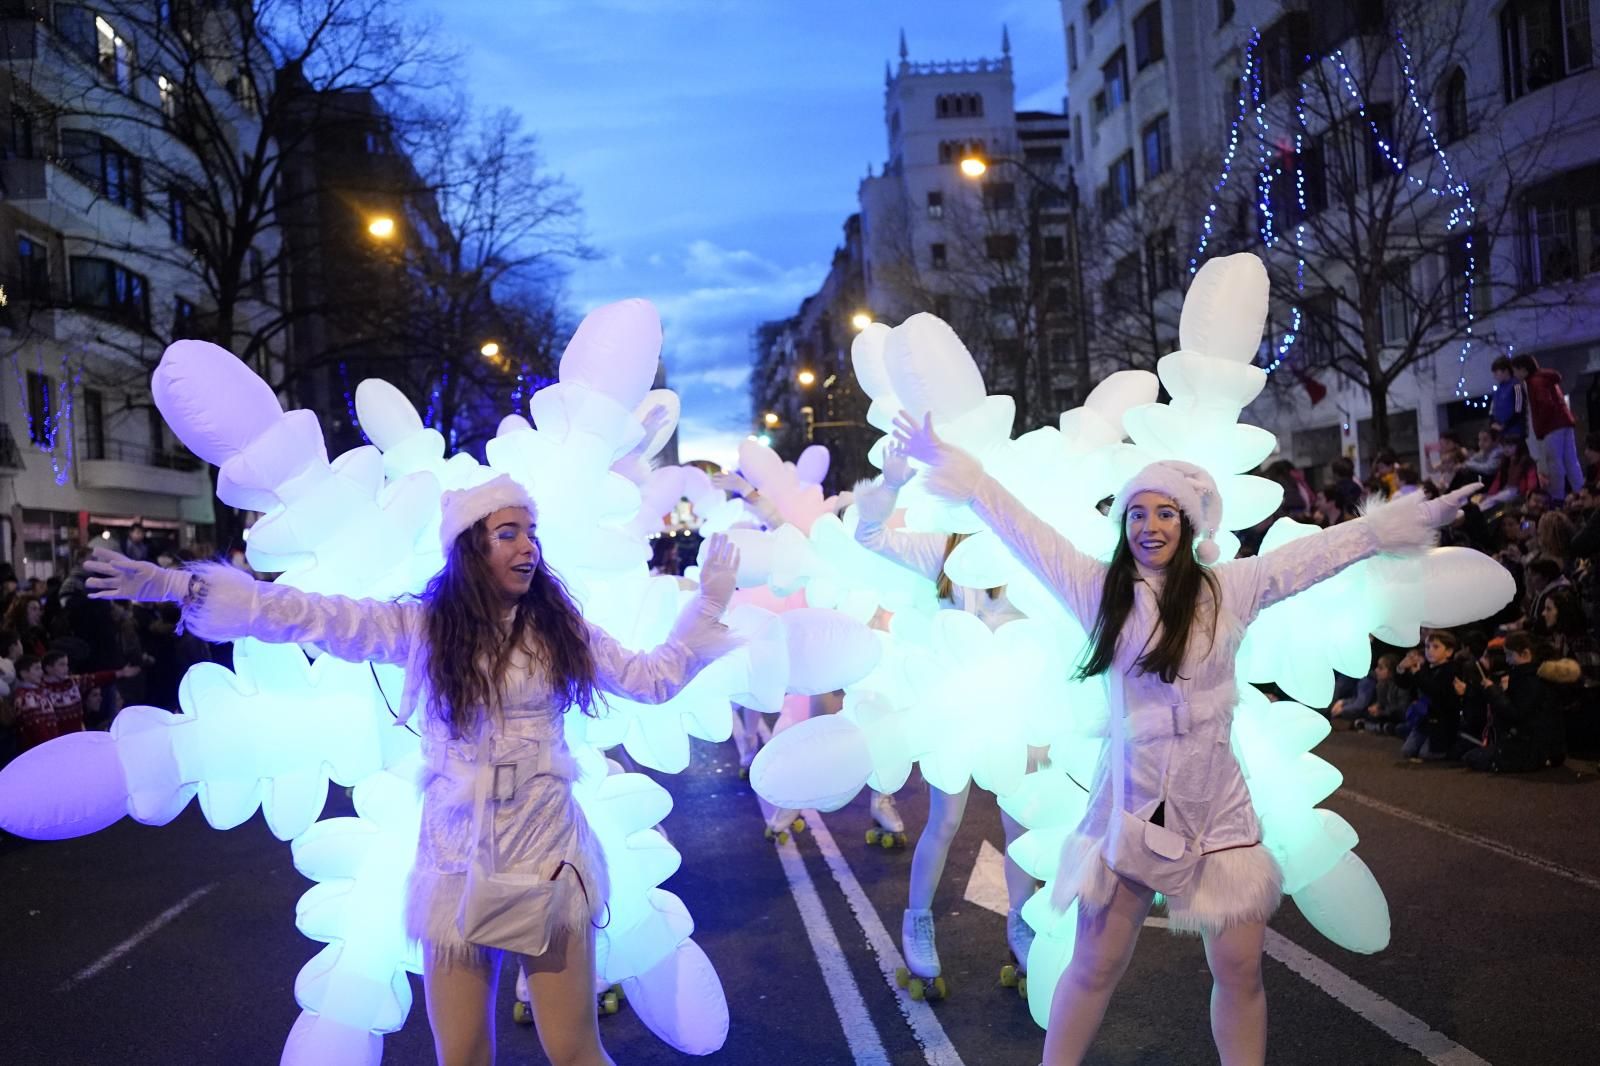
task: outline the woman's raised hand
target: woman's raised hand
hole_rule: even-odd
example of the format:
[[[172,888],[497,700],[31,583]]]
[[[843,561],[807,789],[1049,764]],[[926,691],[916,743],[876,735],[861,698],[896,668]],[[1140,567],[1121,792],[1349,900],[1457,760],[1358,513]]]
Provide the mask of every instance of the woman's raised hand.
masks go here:
[[[1450,524],[1459,515],[1464,504],[1468,502],[1473,495],[1483,489],[1482,482],[1475,482],[1422,504],[1430,525],[1437,527]]]
[[[926,415],[920,424],[907,410],[902,409],[894,419],[893,428],[895,442],[905,456],[916,459],[930,466],[939,466],[949,458],[949,449],[933,428],[931,413]]]
[[[746,479],[737,473],[729,471],[712,475],[712,484],[717,489],[739,498],[748,498],[755,490],[753,485]]]
[[[726,606],[735,589],[739,558],[738,550],[729,537],[721,532],[712,535],[706,543],[705,555],[701,564],[699,582],[702,596],[721,607]]]
[[[185,570],[165,569],[149,562],[135,561],[115,551],[97,546],[83,565],[89,576],[86,582],[91,598],[153,602],[181,602],[187,595],[192,575]]]
[[[904,486],[913,477],[905,449],[897,439],[887,443],[883,454],[882,471],[884,484],[892,489],[897,490]]]

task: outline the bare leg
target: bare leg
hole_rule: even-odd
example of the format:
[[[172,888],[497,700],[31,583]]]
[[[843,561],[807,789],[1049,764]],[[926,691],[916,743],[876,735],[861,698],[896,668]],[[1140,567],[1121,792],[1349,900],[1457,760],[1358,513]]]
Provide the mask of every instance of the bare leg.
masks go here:
[[[908,907],[912,910],[929,910],[945,867],[950,846],[961,824],[971,787],[970,783],[954,796],[929,785],[929,816],[923,832],[919,837],[914,851],[911,868]]]
[[[1104,910],[1087,916],[1080,908],[1072,960],[1056,988],[1052,1001],[1043,1059],[1046,1066],[1076,1066],[1083,1060],[1104,1016],[1111,997],[1131,959],[1140,929],[1153,901],[1154,891],[1146,887],[1120,877],[1111,899]]]
[[[1210,1011],[1213,1034],[1222,1066],[1260,1066],[1266,1061],[1267,1013],[1261,963],[1266,927],[1264,923],[1251,923],[1237,926],[1205,939],[1205,950],[1214,981]]]
[[[494,1059],[495,1028],[493,1014],[493,1003],[500,963],[500,954],[495,952],[487,966],[440,959],[424,944],[424,984],[426,1007],[439,1066],[492,1066]]]
[[[1038,887],[1037,881],[1013,861],[1009,854],[1009,845],[1025,832],[1024,828],[1009,815],[1002,811],[1001,818],[1007,850],[1004,865],[1004,872],[1010,908],[1014,912],[1023,906]]]
[[[596,1011],[593,934],[591,930],[583,937],[568,933],[557,937],[543,956],[522,958],[527,972],[532,1007],[542,1047],[552,1066],[616,1066],[601,1045]]]

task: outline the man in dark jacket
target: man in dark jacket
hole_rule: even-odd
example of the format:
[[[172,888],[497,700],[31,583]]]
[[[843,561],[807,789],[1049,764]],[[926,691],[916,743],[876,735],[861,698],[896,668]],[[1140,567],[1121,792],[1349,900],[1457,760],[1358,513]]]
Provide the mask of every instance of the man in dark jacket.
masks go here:
[[[1505,651],[1510,672],[1497,683],[1485,678],[1484,687],[1491,713],[1487,744],[1464,753],[1462,761],[1469,769],[1496,772],[1530,772],[1541,768],[1545,761],[1538,742],[1540,716],[1550,711],[1551,700],[1544,681],[1539,677],[1531,637],[1521,632],[1506,636]]]
[[[1566,399],[1561,375],[1556,370],[1543,368],[1532,355],[1520,354],[1512,359],[1512,369],[1518,380],[1524,383],[1527,392],[1531,437],[1540,443],[1535,455],[1548,486],[1552,502],[1559,507],[1564,503],[1567,493],[1584,486],[1584,478],[1575,440],[1575,420]]]

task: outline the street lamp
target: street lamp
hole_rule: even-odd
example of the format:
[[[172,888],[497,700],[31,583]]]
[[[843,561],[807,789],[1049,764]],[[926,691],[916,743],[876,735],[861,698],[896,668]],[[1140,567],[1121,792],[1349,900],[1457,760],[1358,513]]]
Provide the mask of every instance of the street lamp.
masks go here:
[[[483,357],[491,359],[499,355],[501,350],[500,345],[496,342],[491,340],[484,343],[480,348],[480,353]]]
[[[368,221],[367,230],[370,236],[380,240],[389,240],[396,234],[396,222],[391,216],[381,215],[372,218]]]
[[[804,387],[808,387],[814,384],[816,380],[815,374],[810,369],[802,369],[797,375],[797,380],[798,384]]]
[[[1088,348],[1088,324],[1083,286],[1083,276],[1078,233],[1077,195],[1074,188],[1063,188],[1039,174],[1018,159],[1003,156],[988,160],[975,156],[969,156],[961,160],[959,168],[967,178],[975,180],[985,175],[992,165],[1011,165],[1032,182],[1033,191],[1030,196],[1029,228],[1030,279],[1035,289],[1034,307],[1038,307],[1039,263],[1039,192],[1049,192],[1067,205],[1067,236],[1068,266],[1074,285],[1075,304],[1073,310],[1077,364],[1077,401],[1082,404],[1091,387]],[[1044,374],[1047,396],[1049,376],[1047,370]],[[1041,354],[1041,366],[1046,365]]]
[[[780,421],[778,414],[772,411],[764,412],[763,421],[766,426],[770,428],[778,425]]]
[[[868,327],[873,324],[874,320],[871,314],[866,311],[858,311],[851,317],[851,323],[854,329],[858,332],[864,331]]]

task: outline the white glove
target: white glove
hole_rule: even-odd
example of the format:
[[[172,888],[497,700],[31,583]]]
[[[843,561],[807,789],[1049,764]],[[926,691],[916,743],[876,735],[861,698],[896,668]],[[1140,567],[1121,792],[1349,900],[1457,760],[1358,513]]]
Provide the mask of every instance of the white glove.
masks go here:
[[[888,442],[884,449],[882,467],[883,481],[886,486],[897,491],[905,485],[912,477],[912,472],[905,449],[898,439]]]
[[[151,602],[182,602],[188,595],[192,574],[184,570],[163,568],[148,562],[132,560],[115,551],[97,546],[83,565],[90,576],[86,582],[91,598]]]
[[[894,437],[907,456],[927,464],[929,476],[927,487],[931,493],[944,499],[959,502],[969,501],[977,490],[984,472],[981,462],[964,449],[944,442],[934,431],[931,413],[919,424],[909,412],[901,410],[894,420]]]
[[[754,486],[747,480],[735,472],[725,472],[712,476],[712,483],[714,487],[735,497],[742,498],[747,498],[756,491]]]
[[[1482,482],[1475,482],[1422,504],[1422,510],[1430,527],[1440,527],[1451,524],[1460,513],[1462,506],[1469,501],[1471,496],[1483,489]]]
[[[738,549],[724,533],[712,534],[707,543],[699,574],[700,592],[708,607],[715,607],[715,614],[719,615],[727,605],[735,589],[739,559]]]

